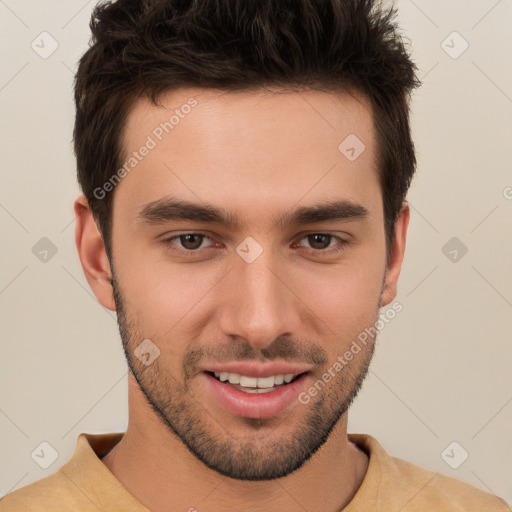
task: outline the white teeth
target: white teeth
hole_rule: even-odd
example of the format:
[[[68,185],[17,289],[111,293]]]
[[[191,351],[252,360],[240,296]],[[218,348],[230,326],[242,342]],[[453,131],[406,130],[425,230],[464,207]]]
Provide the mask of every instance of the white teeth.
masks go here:
[[[262,378],[258,378],[257,381],[257,387],[260,388],[270,388],[274,386],[275,378],[274,376],[268,376],[270,377]]]
[[[251,388],[266,389],[274,387],[276,385],[281,385],[284,383],[290,383],[297,374],[280,374],[272,376],[256,378],[228,372],[214,372],[215,376],[223,382],[229,381],[230,384],[238,384],[243,387]]]
[[[274,377],[274,381],[275,385],[279,385],[283,384],[284,380],[284,376],[282,375],[277,375]]]
[[[247,387],[255,388],[258,387],[257,384],[258,380],[259,379],[245,376],[240,376],[240,386]]]
[[[229,375],[228,379],[231,384],[239,384],[240,382],[241,377],[239,374],[229,373]]]

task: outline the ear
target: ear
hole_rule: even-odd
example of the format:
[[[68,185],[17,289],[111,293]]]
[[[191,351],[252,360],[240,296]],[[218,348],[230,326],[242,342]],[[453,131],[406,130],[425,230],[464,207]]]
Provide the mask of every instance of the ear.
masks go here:
[[[380,306],[386,306],[394,300],[397,294],[397,284],[400,273],[405,250],[407,230],[410,217],[410,210],[407,202],[403,202],[402,206],[395,224],[395,231],[390,254],[390,259],[387,266]]]
[[[112,311],[116,311],[113,295],[113,290],[110,281],[112,274],[103,239],[92,213],[87,200],[82,194],[75,200],[74,209],[76,219],[75,234],[75,241],[84,274],[92,290],[99,301],[104,307]]]

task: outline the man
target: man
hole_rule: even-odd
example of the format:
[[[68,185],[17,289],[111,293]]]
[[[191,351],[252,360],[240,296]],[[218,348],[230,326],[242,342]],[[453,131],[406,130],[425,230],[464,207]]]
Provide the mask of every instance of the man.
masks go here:
[[[0,504],[3,511],[276,511],[510,511],[503,500],[464,483],[388,455],[374,437],[347,433],[347,413],[365,378],[373,353],[380,308],[393,305],[405,249],[409,210],[405,198],[416,164],[408,117],[410,92],[420,84],[390,12],[369,0],[222,1],[122,0],[96,8],[92,24],[94,43],[81,60],[76,82],[76,120],[74,136],[80,186],[85,194],[75,201],[77,250],[87,279],[101,305],[116,312],[129,370],[129,423],[126,433],[80,435],[74,457],[55,474],[9,494]]]

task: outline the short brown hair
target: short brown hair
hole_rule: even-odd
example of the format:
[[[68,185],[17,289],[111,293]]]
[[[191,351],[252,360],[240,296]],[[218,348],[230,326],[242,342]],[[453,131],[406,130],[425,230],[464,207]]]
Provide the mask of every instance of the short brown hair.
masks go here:
[[[369,99],[372,107],[377,143],[377,164],[383,197],[387,254],[389,258],[395,222],[415,171],[416,161],[409,123],[409,101],[412,90],[421,84],[416,75],[417,67],[411,60],[396,24],[396,10],[392,7],[385,11],[380,3],[372,0],[118,0],[97,5],[93,12],[90,25],[92,33],[91,46],[81,58],[75,80],[76,116],[74,130],[74,147],[77,160],[78,181],[101,230],[107,251],[110,256],[113,192],[99,199],[94,191],[108,181],[122,165],[122,144],[123,130],[130,108],[139,97],[146,96],[157,106],[159,94],[184,86],[215,88],[230,91],[255,89],[270,86],[331,91],[356,90]]]

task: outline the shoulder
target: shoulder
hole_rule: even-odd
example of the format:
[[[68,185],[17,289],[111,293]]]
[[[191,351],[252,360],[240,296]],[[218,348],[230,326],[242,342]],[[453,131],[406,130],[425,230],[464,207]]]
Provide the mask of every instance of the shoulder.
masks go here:
[[[394,467],[396,476],[408,487],[417,493],[412,495],[410,500],[412,511],[419,507],[428,507],[435,510],[444,510],[452,512],[464,511],[485,512],[511,512],[510,508],[504,500],[490,493],[481,490],[461,480],[426,469],[404,460],[394,457],[390,457],[390,462]],[[410,509],[405,507],[404,512]]]
[[[4,496],[0,501],[0,512],[40,512],[52,510],[94,510],[97,512],[97,508],[92,502],[86,503],[86,497],[81,495],[80,491],[66,475],[62,469],[51,475],[20,488]]]
[[[118,510],[126,512],[150,512],[131,495],[108,469],[101,460],[120,440],[125,433],[121,433],[95,434],[81,433],[77,440],[77,445],[73,456],[60,468],[53,474],[27,485],[8,494],[0,500],[0,512],[56,512],[72,510],[78,512],[92,512]]]
[[[368,480],[367,489],[363,490],[365,484],[364,480],[361,490],[374,498],[377,505],[383,510],[396,507],[403,512],[414,512],[428,510],[437,510],[445,512],[512,512],[512,510],[504,500],[490,493],[481,490],[456,478],[426,469],[415,464],[388,454],[374,437],[364,434],[349,434],[349,440],[369,455],[369,465],[367,473]]]

